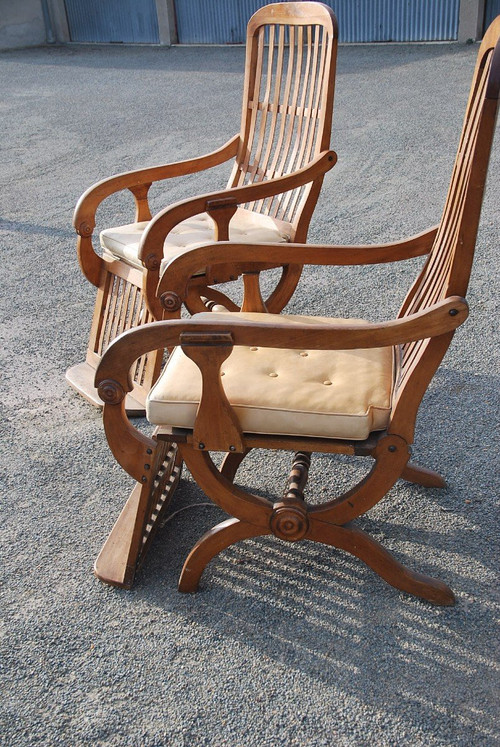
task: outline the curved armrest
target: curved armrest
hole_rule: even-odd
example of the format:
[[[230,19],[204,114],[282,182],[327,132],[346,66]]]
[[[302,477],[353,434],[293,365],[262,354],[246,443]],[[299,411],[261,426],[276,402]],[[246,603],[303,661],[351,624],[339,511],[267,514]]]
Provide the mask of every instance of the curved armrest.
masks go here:
[[[287,264],[332,266],[347,265],[379,264],[409,259],[427,254],[431,249],[439,226],[434,226],[408,239],[376,245],[357,245],[349,246],[302,244],[240,244],[229,242],[212,243],[194,248],[171,260],[166,267],[159,282],[156,293],[159,298],[165,291],[173,292],[181,298],[185,298],[189,281],[199,267],[212,266],[226,263],[229,255],[232,263],[257,270],[272,266]]]
[[[218,208],[223,206],[234,214],[237,205],[274,196],[302,186],[322,176],[336,164],[337,156],[334,151],[324,151],[306,166],[288,175],[198,196],[194,198],[178,202],[160,212],[151,220],[142,237],[138,255],[148,269],[158,270],[163,256],[163,246],[165,238],[178,223],[192,216],[206,211],[210,212],[216,223],[219,224]],[[214,214],[211,213],[211,203],[213,203]],[[220,214],[227,212],[221,210]]]
[[[84,192],[78,202],[74,213],[73,224],[78,234],[82,236],[87,236],[91,234],[95,226],[95,214],[98,206],[108,196],[124,189],[129,189],[133,190],[139,187],[149,187],[153,182],[202,171],[225,162],[236,155],[240,137],[236,135],[219,149],[199,157],[191,159],[123,173],[109,177],[98,182]]]

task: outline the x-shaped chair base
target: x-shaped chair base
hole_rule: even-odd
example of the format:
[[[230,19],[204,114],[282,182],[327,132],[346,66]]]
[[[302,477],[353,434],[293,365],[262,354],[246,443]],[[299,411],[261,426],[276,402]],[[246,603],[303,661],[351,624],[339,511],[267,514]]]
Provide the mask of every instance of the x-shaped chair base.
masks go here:
[[[303,498],[310,464],[310,451],[296,451],[285,495],[275,503],[246,491],[233,483],[237,469],[250,450],[255,447],[305,449],[309,441],[276,437],[247,437],[247,450],[241,453],[227,453],[220,470],[215,466],[209,453],[195,448],[191,437],[184,432],[164,432],[160,429],[155,436],[156,446],[150,458],[153,463],[154,477],[149,485],[137,483],[96,561],[95,574],[108,584],[131,588],[137,568],[143,562],[155,531],[165,517],[172,496],[177,486],[183,460],[199,486],[209,497],[232,517],[209,530],[190,552],[180,576],[179,591],[196,592],[203,571],[210,560],[226,548],[240,540],[272,534],[289,542],[308,540],[339,548],[357,556],[392,586],[440,605],[454,604],[454,595],[450,588],[442,582],[406,568],[375,540],[353,524],[353,520],[374,506],[400,478],[428,487],[442,488],[446,484],[437,473],[408,462],[408,447],[401,438],[383,433],[375,435],[365,443],[337,442],[334,451],[373,457],[375,461],[370,473],[351,490],[325,504],[309,506]],[[315,451],[325,452],[332,451],[331,442],[312,440]]]
[[[229,454],[219,472],[206,452],[197,452],[191,445],[179,444],[181,454],[196,481],[213,501],[234,516],[209,530],[192,549],[184,565],[179,582],[179,590],[183,592],[196,592],[203,571],[210,560],[227,547],[241,540],[271,534],[288,541],[310,540],[342,549],[358,557],[392,586],[440,605],[452,605],[455,600],[453,593],[447,585],[440,581],[408,569],[394,558],[382,545],[354,525],[351,520],[363,513],[381,498],[399,477],[428,486],[443,487],[445,482],[435,473],[407,462],[408,451],[396,442],[401,440],[387,435],[375,449],[375,464],[368,476],[349,492],[321,506],[307,506],[303,493],[307,480],[311,454],[304,452],[296,452],[287,490],[281,501],[274,503],[245,491],[233,484],[234,475],[245,454]],[[387,463],[393,461],[393,470],[387,470]]]

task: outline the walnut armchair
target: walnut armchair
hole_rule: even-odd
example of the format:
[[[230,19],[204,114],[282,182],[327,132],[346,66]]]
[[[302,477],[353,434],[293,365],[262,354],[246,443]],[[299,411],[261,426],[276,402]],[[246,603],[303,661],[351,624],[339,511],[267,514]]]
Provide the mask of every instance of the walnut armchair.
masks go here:
[[[265,6],[254,14],[248,23],[241,131],[215,152],[194,159],[120,174],[99,182],[83,194],[75,210],[74,225],[78,235],[78,257],[83,274],[98,289],[86,360],[68,370],[67,381],[96,406],[103,406],[93,386],[95,369],[110,342],[126,329],[155,320],[180,316],[180,305],[167,294],[157,296],[157,285],[166,262],[198,243],[231,239],[242,243],[304,241],[325,173],[335,164],[336,154],[329,150],[333,103],[338,28],[332,10],[319,2],[285,2]],[[147,196],[152,183],[195,173],[232,161],[227,188],[172,204],[152,218]],[[98,207],[105,198],[121,190],[130,190],[136,202],[135,222],[101,231],[102,256],[95,251],[92,241]],[[233,310],[238,307],[213,286],[238,277],[245,268],[245,261],[236,268],[228,252],[225,264],[219,264],[215,273],[208,267],[194,268],[197,281],[209,308],[216,301]],[[142,358],[135,367],[133,391],[128,397],[127,410],[143,413],[145,397],[159,372],[163,355],[158,351]],[[276,287],[269,300],[269,309],[279,313],[292,295],[300,276],[301,266],[285,263]]]
[[[248,246],[224,242],[197,248],[171,261],[159,287],[189,300],[202,311],[187,320],[160,321],[125,333],[110,346],[99,365],[96,380],[104,404],[103,415],[105,431],[114,456],[137,484],[95,564],[96,575],[107,583],[129,587],[178,480],[182,459],[201,489],[231,517],[209,531],[197,543],[186,560],[179,583],[180,591],[195,591],[206,563],[229,545],[246,538],[269,534],[292,542],[305,539],[340,548],[360,558],[391,585],[437,604],[453,604],[455,595],[445,583],[406,568],[353,521],[378,503],[399,478],[425,486],[444,487],[444,480],[436,473],[408,461],[420,402],[457,329],[468,316],[466,293],[470,274],[497,110],[500,82],[500,16],[486,33],[480,48],[460,142],[440,225],[406,241],[374,246],[330,246],[266,244],[252,246],[253,270],[287,261],[303,265],[369,265],[426,256],[425,264],[409,291],[397,318],[380,324],[359,320],[269,314],[252,283],[242,312],[206,313],[192,276],[197,267],[224,264],[229,251],[234,261],[247,261]],[[311,452],[365,456],[372,460],[372,468],[364,479],[347,492],[319,505],[306,502],[304,495]],[[285,496],[273,502],[235,485],[234,478],[242,459],[254,448],[296,452]],[[124,396],[133,387],[129,372],[135,360],[148,351],[176,348],[148,397],[147,414],[156,431],[150,438],[132,427],[124,410]],[[221,468],[216,467],[209,452],[225,452]]]

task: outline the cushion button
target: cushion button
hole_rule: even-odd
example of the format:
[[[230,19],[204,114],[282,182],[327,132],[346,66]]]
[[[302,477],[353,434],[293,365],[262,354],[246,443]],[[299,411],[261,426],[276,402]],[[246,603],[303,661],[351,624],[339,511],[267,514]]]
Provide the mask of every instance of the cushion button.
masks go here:
[[[251,347],[250,350],[252,351],[256,351],[259,349],[256,347]]]
[[[299,355],[302,357],[307,357],[308,355],[308,353],[304,351],[302,353],[301,351]]]
[[[274,377],[273,378],[278,376],[278,374],[274,372],[273,372],[269,374],[270,377]]]
[[[225,374],[226,373],[222,371],[221,374],[221,376],[224,376]]]
[[[332,384],[333,383],[329,380],[326,380],[322,383],[326,386],[328,386]]]

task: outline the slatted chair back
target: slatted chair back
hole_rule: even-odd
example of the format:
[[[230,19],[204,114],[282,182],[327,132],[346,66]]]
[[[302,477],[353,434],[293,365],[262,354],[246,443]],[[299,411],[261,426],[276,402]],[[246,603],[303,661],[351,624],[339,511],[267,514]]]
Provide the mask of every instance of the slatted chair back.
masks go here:
[[[305,166],[322,151],[329,148],[332,120],[337,30],[335,16],[328,6],[315,2],[301,2],[269,5],[256,12],[249,22],[247,33],[246,73],[243,97],[240,146],[227,187],[236,187],[278,177],[295,171]],[[321,184],[309,184],[269,198],[246,204],[247,208],[292,224],[294,232],[293,240],[305,240],[308,226]]]
[[[497,114],[500,83],[500,15],[489,29],[480,47],[450,185],[443,213],[432,249],[422,270],[400,310],[400,318],[423,310],[452,295],[465,296],[467,290],[473,259],[488,165]],[[397,403],[394,415],[399,424],[408,411],[408,403],[413,399],[411,407],[417,409],[421,397],[414,399],[415,389],[420,389],[422,395],[446,351],[453,332],[439,338],[410,342],[403,346]]]

